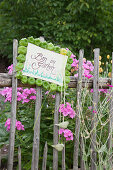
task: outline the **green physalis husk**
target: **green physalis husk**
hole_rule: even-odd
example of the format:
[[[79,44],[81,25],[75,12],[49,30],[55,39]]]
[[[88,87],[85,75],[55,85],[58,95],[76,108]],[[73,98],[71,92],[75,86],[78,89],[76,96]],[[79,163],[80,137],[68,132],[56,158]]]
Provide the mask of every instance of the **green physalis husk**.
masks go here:
[[[67,70],[65,70],[65,76],[70,76],[70,72]]]
[[[36,79],[36,85],[38,86],[42,86],[43,82],[41,79]]]
[[[47,45],[47,49],[51,51],[55,50],[54,49],[54,45],[52,43],[48,43]]]
[[[62,91],[62,87],[58,85],[57,87],[57,91],[60,92]]]
[[[68,57],[67,62],[67,63],[72,64],[73,63],[73,59]]]
[[[50,86],[49,82],[45,81],[43,81],[43,87],[47,90],[51,89],[50,88]]]
[[[28,44],[28,40],[26,38],[22,38],[19,42],[19,45],[22,46],[27,46]]]
[[[57,90],[57,85],[53,83],[51,83],[50,86],[50,91],[52,92]]]
[[[23,75],[21,79],[21,81],[23,84],[27,84],[27,76]]]
[[[27,47],[23,46],[19,46],[18,49],[18,54],[24,54],[24,56],[27,52]]]
[[[38,45],[42,48],[46,49],[47,47],[47,42],[45,40],[44,42],[40,42],[40,45]]]
[[[16,61],[19,61],[21,63],[25,62],[26,57],[24,56],[26,55],[21,54],[19,55],[18,55],[16,59],[18,60]]]
[[[59,53],[60,53],[60,47],[58,46],[54,46],[54,50],[53,48],[54,52]]]
[[[68,50],[66,55],[69,57],[72,55],[72,52]]]
[[[28,84],[33,85],[35,85],[35,78],[31,77],[29,77],[28,80]]]
[[[19,70],[16,74],[16,78],[19,79],[23,78],[22,77],[22,72],[20,71]]]
[[[71,64],[66,63],[68,64],[66,64],[66,68],[69,72],[71,69]]]
[[[20,71],[21,70],[24,68],[24,64],[22,63],[17,63],[16,68],[15,66],[16,71]]]
[[[35,38],[34,40],[33,36],[29,37],[28,38],[28,42],[34,44],[35,44]]]
[[[70,77],[69,76],[65,76],[65,82],[67,85],[70,81]]]
[[[39,46],[41,42],[39,38],[36,38],[34,44],[38,46]]]

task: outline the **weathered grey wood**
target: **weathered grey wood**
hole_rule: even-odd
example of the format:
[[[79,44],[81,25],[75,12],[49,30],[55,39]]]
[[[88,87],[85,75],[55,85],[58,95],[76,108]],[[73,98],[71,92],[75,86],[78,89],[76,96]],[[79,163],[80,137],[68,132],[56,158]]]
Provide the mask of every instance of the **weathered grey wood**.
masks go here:
[[[0,151],[0,169],[1,167],[1,161],[2,157],[1,152],[1,148]]]
[[[0,88],[7,87],[11,87],[12,83],[11,84],[12,80],[12,76],[11,76],[6,73],[0,73]],[[108,88],[107,84],[111,84],[111,78],[99,78],[99,88],[104,88],[104,89]],[[88,79],[83,77],[82,80],[82,87],[85,87],[86,85],[86,81],[87,83],[87,87],[89,88],[93,88],[93,78]],[[69,88],[76,88],[77,86],[77,84],[78,78],[74,77],[75,76],[70,76],[71,80],[69,84],[68,85]],[[18,87],[37,87],[34,85],[32,86],[28,84],[22,84],[21,81],[18,80]]]
[[[54,116],[54,120],[53,135],[53,143],[54,145],[58,144],[58,126],[54,125],[57,124],[58,124],[59,111],[58,113],[60,102],[60,93],[56,92],[56,96],[55,107]],[[58,170],[58,151],[57,150],[53,148],[53,168],[54,170]]]
[[[14,151],[15,135],[15,129],[16,117],[17,97],[17,80],[15,76],[16,74],[15,67],[17,63],[16,59],[17,55],[18,47],[18,42],[15,38],[13,41],[13,69],[12,84],[12,97],[11,112],[11,120],[10,131],[9,146],[8,161],[8,170],[12,170],[13,168],[13,161]]]
[[[94,51],[94,72],[93,87],[93,108],[92,115],[91,130],[92,130],[91,137],[91,170],[95,170],[97,169],[96,164],[97,155],[95,149],[96,151],[95,147],[96,149],[96,127],[97,117],[97,113],[96,113],[98,109],[98,92],[99,84],[98,86],[99,76],[99,61],[100,49],[98,48],[97,47]]]
[[[66,169],[65,160],[65,142],[63,143],[64,145],[64,147],[62,151],[62,170],[65,170]]]
[[[34,136],[33,143],[32,158],[32,163],[31,170],[38,170],[39,155],[39,151],[40,135],[40,124],[41,114],[41,110],[42,94],[42,88],[40,87],[36,87],[36,97],[35,110],[35,114],[34,129]]]
[[[47,145],[47,141],[46,141],[43,154],[43,159],[42,170],[46,170],[47,157],[48,148]]]
[[[109,120],[109,125],[108,132],[109,136],[108,143],[109,157],[109,163],[111,169],[113,166],[113,151],[112,146],[113,148],[113,141],[112,143],[113,139],[113,134],[112,136],[113,132],[113,87],[111,87],[112,91],[111,95],[112,95],[110,103],[110,107]],[[112,65],[112,80],[111,84],[113,85],[113,62]],[[113,60],[113,51],[112,53],[112,62]]]
[[[83,159],[83,155],[84,145],[83,138],[84,137],[80,136],[80,166],[82,170],[86,170],[85,167],[85,163]]]
[[[19,145],[18,150],[18,169],[21,170],[21,149]]]
[[[74,144],[74,148],[73,163],[73,170],[78,170],[78,160],[79,144],[79,140],[80,124],[80,120],[81,104],[81,97],[82,81],[82,68],[83,60],[84,50],[80,50],[79,53],[79,67],[78,76],[77,91],[77,100],[76,111],[76,115],[75,130],[75,135]]]

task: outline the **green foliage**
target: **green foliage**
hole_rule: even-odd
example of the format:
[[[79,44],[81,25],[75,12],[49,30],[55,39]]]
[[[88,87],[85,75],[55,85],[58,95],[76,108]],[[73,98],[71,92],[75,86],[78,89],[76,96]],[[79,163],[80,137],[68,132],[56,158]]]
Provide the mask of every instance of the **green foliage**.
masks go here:
[[[40,1],[32,0],[14,0],[16,1],[8,0],[3,0],[0,4],[0,36],[1,34],[0,43],[0,54],[4,57],[8,57],[12,62],[12,42],[15,37],[19,40],[24,37],[28,37],[32,35],[35,37],[44,36],[46,40],[63,46],[64,47],[68,47],[73,53],[78,54],[78,50],[82,48],[85,49],[85,57],[92,59],[93,53],[93,49],[97,47],[101,49],[101,54],[104,59],[107,54],[109,54],[113,51],[113,47],[111,46],[113,37],[112,31],[113,19],[112,21],[113,13],[113,1],[111,0],[105,1],[107,0],[79,0],[75,1],[73,0],[69,1],[67,0],[63,1],[57,0],[58,1],[52,0],[38,0]]]

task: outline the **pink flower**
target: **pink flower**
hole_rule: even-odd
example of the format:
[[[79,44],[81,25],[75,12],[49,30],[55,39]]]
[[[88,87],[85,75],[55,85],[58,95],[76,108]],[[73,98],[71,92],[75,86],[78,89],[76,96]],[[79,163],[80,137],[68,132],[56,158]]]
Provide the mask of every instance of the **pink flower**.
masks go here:
[[[11,75],[13,71],[13,64],[11,64],[7,69],[9,70],[8,73],[9,74]]]
[[[60,135],[64,134],[62,135],[66,138],[66,142],[67,141],[73,140],[73,132],[72,134],[71,130],[67,129],[61,129],[60,128],[59,133]]]
[[[30,98],[28,99],[36,100],[36,96],[30,96]]]
[[[23,126],[21,122],[16,120],[15,128],[17,128],[17,130],[24,130],[24,124]],[[7,127],[7,129],[5,130],[10,131],[10,127],[11,119],[9,117],[5,123],[5,127]]]
[[[22,101],[22,105],[23,103],[27,103],[31,100],[27,99],[25,99]]]
[[[90,106],[87,108],[91,111],[92,110],[92,106]]]
[[[60,111],[63,115],[63,116],[67,117],[65,116],[68,116],[73,119],[75,116],[75,111],[71,108],[71,104],[67,102],[65,107],[64,104],[61,104],[59,108],[59,113]]]
[[[64,117],[68,115],[68,113],[67,108],[64,108],[64,111],[62,113]]]
[[[16,120],[16,126],[17,130],[24,130],[24,125],[21,124],[21,122]]]
[[[9,117],[5,123],[5,127],[7,127],[7,129],[5,130],[9,131],[10,129],[10,119]]]
[[[93,113],[97,113],[97,111],[93,110]]]
[[[45,95],[49,94],[50,91],[46,91],[45,94]]]
[[[59,112],[63,112],[64,110],[64,104],[61,104],[59,108]]]
[[[53,100],[55,97],[55,95],[52,95]]]
[[[107,83],[107,86],[112,87],[113,87],[112,85],[108,85]]]
[[[59,129],[59,134],[61,135],[64,131],[64,129],[62,128]]]

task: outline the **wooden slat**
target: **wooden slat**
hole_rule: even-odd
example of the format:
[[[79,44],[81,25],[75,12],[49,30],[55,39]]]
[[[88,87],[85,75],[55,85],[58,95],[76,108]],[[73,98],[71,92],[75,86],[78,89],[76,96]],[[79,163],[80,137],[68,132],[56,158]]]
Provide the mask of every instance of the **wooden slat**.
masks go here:
[[[32,165],[31,170],[38,170],[39,155],[39,151],[40,135],[40,126],[41,110],[42,94],[42,88],[40,87],[36,87],[36,97],[35,110],[35,114],[34,129],[34,136],[33,143],[32,158]]]
[[[0,73],[0,88],[7,87],[11,87],[12,85],[12,76],[7,74],[8,73]],[[108,88],[107,84],[111,84],[111,78],[99,78],[99,88],[104,88],[104,89]],[[93,88],[93,78],[88,79],[83,77],[82,82],[82,87],[85,87],[87,83],[87,85],[88,88]],[[77,86],[77,84],[78,78],[74,77],[75,76],[70,76],[71,80],[68,86],[70,87],[68,88],[76,88]],[[36,88],[37,87],[33,85],[33,86],[26,84],[27,85],[20,83],[22,82],[18,80],[18,87],[32,87]]]
[[[18,47],[18,42],[15,38],[13,41],[13,69],[12,84],[12,97],[11,112],[11,120],[10,131],[9,146],[8,161],[8,170],[12,170],[13,168],[13,163],[14,151],[15,135],[15,129],[16,117],[17,97],[17,80],[15,76],[16,74],[15,67],[17,63],[16,59],[17,55]]]
[[[85,163],[83,159],[83,155],[84,145],[83,138],[84,137],[80,136],[80,166],[82,170],[86,170],[85,165]]]
[[[21,149],[19,145],[18,150],[18,170],[21,170]]]
[[[47,141],[46,141],[44,149],[43,157],[42,170],[46,170],[47,158],[48,147],[47,146]]]
[[[62,151],[62,170],[65,170],[66,169],[65,160],[65,142],[63,143],[64,145],[64,147]]]
[[[112,94],[111,92],[112,97],[110,102],[110,106],[109,121],[109,125],[108,132],[109,136],[108,143],[109,157],[109,163],[111,169],[113,166],[113,151],[112,146],[113,148],[113,141],[112,143],[113,139],[113,134],[112,136],[113,132],[113,87],[111,89],[112,89]],[[111,81],[112,87],[113,85],[113,63],[112,64],[112,83]],[[112,53],[112,61],[113,61],[113,51]]]
[[[81,97],[82,81],[82,72],[83,58],[84,52],[85,51],[81,50],[79,52],[79,67],[78,76],[77,91],[77,98],[76,111],[76,115],[75,130],[75,135],[74,144],[74,148],[73,163],[73,170],[78,170],[78,161],[79,145],[79,140],[80,124],[80,120],[81,104]]]
[[[91,170],[96,170],[96,160],[97,158],[95,149],[96,147],[96,129],[97,115],[96,117],[97,113],[94,112],[97,112],[98,108],[98,90],[99,86],[98,88],[99,84],[98,86],[99,74],[99,58],[100,48],[99,50],[98,48],[94,50],[94,73],[93,88],[93,108],[92,115],[91,130],[92,130],[91,137]]]
[[[1,167],[1,161],[2,157],[1,152],[1,148],[0,151],[0,169]]]
[[[60,100],[60,93],[57,92],[56,95],[55,107],[54,116],[54,120],[53,135],[53,143],[54,145],[58,144],[58,126],[54,125],[57,124],[58,124],[59,117],[58,119],[59,115],[59,111],[57,110],[59,110]],[[53,148],[53,170],[58,170],[58,151],[57,150]]]

